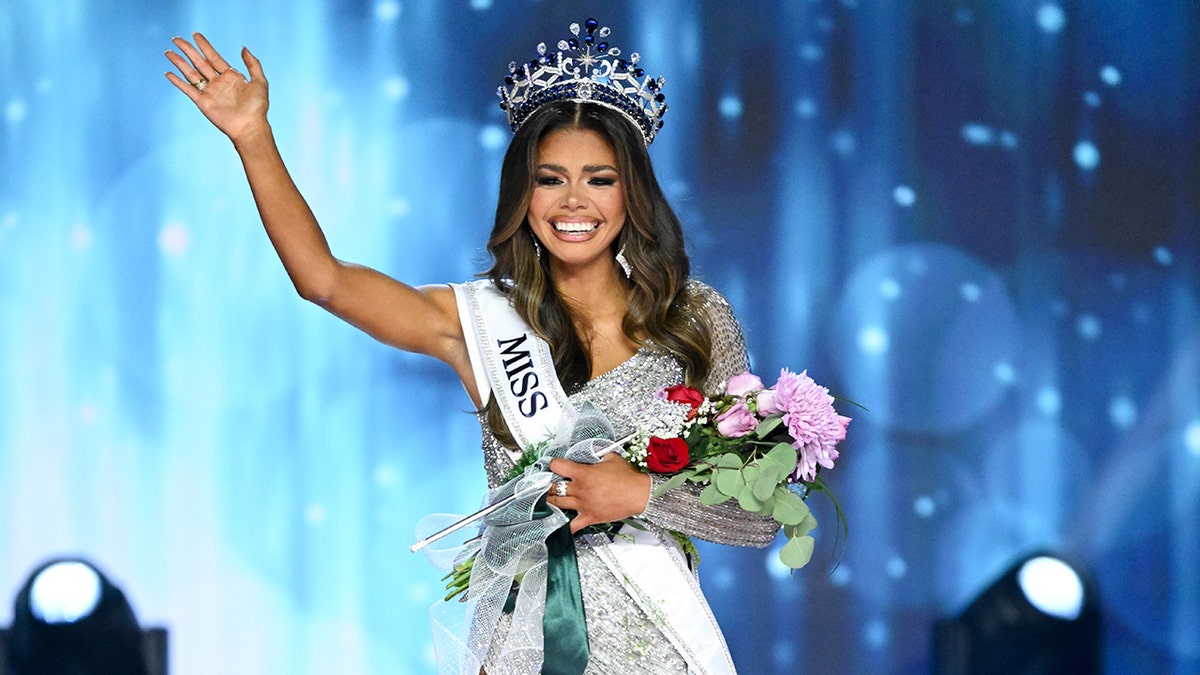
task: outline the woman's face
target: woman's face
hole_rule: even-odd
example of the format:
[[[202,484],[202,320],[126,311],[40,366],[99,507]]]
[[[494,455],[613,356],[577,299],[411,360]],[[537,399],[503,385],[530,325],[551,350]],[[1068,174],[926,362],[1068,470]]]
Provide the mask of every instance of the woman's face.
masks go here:
[[[535,235],[550,256],[552,266],[559,268],[582,267],[601,262],[612,265],[611,244],[618,236],[626,220],[624,189],[613,150],[607,141],[594,131],[562,129],[547,134],[538,146],[532,195],[528,209],[527,220]]]

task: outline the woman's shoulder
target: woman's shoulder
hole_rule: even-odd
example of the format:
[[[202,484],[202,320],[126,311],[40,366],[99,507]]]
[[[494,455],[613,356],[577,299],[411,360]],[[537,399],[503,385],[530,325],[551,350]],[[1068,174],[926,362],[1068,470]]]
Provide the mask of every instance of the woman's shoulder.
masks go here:
[[[729,301],[718,291],[708,284],[694,277],[689,277],[685,286],[691,310],[695,313],[710,316],[732,315],[733,311]]]

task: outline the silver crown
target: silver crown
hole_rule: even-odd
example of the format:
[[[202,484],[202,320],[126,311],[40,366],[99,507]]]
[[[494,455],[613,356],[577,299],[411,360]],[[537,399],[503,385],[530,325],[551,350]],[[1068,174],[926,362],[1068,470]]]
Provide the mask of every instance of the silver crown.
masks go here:
[[[590,17],[582,28],[577,22],[568,26],[573,37],[558,42],[558,50],[550,55],[544,42],[537,46],[538,56],[525,64],[509,63],[509,74],[497,91],[501,99],[500,107],[506,111],[511,128],[515,132],[534,111],[545,104],[560,100],[593,102],[613,109],[623,114],[641,130],[645,143],[649,145],[662,125],[662,118],[667,109],[661,89],[665,79],[647,76],[639,65],[640,55],[632,52],[627,59],[621,58],[621,50],[610,46],[606,40],[611,31]]]

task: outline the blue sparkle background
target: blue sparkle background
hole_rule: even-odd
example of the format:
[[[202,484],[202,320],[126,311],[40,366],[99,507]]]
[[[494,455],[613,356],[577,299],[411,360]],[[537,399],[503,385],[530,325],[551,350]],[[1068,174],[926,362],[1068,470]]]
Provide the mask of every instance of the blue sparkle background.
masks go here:
[[[1188,673],[1200,670],[1200,296],[1200,132],[1200,16],[1193,3],[1047,0],[605,3],[614,46],[643,52],[647,69],[665,76],[671,110],[652,150],[660,177],[685,223],[697,274],[729,296],[744,321],[756,371],[798,368],[861,403],[838,468],[827,475],[849,513],[850,538],[836,540],[831,509],[815,503],[823,524],[812,566],[790,577],[768,551],[703,547],[702,580],[743,672],[928,672],[933,621],[956,611],[1023,552],[1042,546],[1082,559],[1098,581],[1105,623],[1105,664],[1111,673]],[[475,424],[459,385],[445,367],[387,349],[297,299],[262,233],[233,149],[162,76],[170,36],[203,30],[228,57],[248,44],[262,60],[272,87],[272,120],[286,160],[339,255],[416,283],[464,280],[481,268],[507,129],[493,93],[510,59],[522,60],[597,9],[576,2],[331,0],[189,1],[6,0],[0,6],[0,597],[11,598],[38,561],[68,552],[92,557],[126,589],[143,621],[171,629],[172,673],[432,673],[427,608],[441,592],[436,572],[408,549],[416,520],[431,511],[472,511],[484,486]]]

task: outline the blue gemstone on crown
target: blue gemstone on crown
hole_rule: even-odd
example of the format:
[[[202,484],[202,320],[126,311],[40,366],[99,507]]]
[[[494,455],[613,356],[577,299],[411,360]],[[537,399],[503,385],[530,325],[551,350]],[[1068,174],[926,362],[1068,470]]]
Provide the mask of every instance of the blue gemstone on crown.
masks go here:
[[[589,18],[584,24],[585,35],[579,40],[572,38],[557,41],[557,52],[549,53],[545,43],[537,44],[538,57],[519,67],[515,62],[509,65],[510,74],[498,90],[501,100],[500,107],[506,111],[512,130],[516,131],[533,112],[546,103],[562,100],[590,101],[619,111],[638,127],[646,144],[650,144],[662,125],[662,118],[668,108],[660,89],[665,80],[646,76],[645,71],[637,66],[641,56],[633,51],[627,60],[620,58],[621,50],[610,47],[606,40],[596,44],[597,35],[602,41],[612,33],[610,29]],[[571,34],[578,37],[581,31],[579,23],[573,23],[568,27]]]

